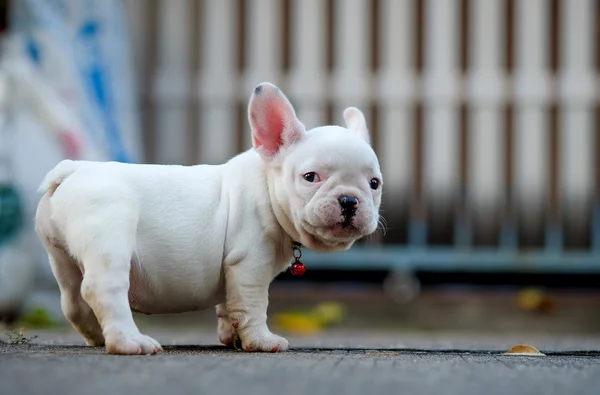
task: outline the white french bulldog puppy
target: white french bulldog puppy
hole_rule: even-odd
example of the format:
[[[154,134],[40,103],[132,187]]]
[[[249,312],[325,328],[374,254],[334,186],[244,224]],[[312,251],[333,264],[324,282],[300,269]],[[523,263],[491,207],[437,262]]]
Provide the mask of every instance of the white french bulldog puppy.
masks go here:
[[[153,314],[186,312],[216,306],[219,340],[230,346],[238,336],[245,351],[283,351],[289,348],[287,340],[270,332],[267,326],[268,287],[274,278],[292,263],[293,241],[321,253],[348,250],[356,240],[377,231],[382,190],[382,177],[377,157],[369,143],[369,136],[363,113],[352,107],[343,111],[347,127],[323,126],[306,131],[285,95],[275,85],[264,83],[257,86],[250,99],[248,113],[254,147],[221,165],[198,165],[194,166],[125,164],[116,162],[62,161],[47,174],[40,188],[43,194],[36,215],[36,231],[48,252],[51,266],[61,292],[61,303],[64,314],[90,345],[104,345],[110,354],[154,354],[162,349],[158,342],[140,332],[133,320],[132,311]]]

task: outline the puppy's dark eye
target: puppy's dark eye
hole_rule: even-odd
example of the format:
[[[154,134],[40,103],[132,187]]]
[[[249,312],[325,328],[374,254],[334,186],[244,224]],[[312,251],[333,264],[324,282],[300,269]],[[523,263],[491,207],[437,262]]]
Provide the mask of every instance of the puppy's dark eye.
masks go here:
[[[370,180],[370,187],[372,190],[376,190],[378,189],[380,185],[380,181],[376,178],[374,178]]]
[[[304,173],[303,177],[305,180],[311,183],[318,182],[320,179],[317,173],[313,172],[309,172],[305,174]]]

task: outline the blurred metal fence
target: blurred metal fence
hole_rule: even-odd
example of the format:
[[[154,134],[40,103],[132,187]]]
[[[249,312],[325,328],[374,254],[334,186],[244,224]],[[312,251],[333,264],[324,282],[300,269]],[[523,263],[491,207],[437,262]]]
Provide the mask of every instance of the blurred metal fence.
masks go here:
[[[260,81],[271,81],[283,87],[307,127],[340,122],[343,107],[354,104],[365,111],[386,180],[383,214],[388,224],[387,233],[380,232],[345,254],[311,257],[323,267],[430,268],[440,270],[532,270],[600,272],[600,101],[600,1],[589,0],[126,0],[132,31],[148,161],[162,163],[218,163],[251,146],[245,111],[250,91]]]

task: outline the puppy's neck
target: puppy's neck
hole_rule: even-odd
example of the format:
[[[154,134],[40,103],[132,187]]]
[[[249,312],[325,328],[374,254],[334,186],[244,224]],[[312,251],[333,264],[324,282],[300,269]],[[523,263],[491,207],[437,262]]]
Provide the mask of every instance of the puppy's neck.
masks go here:
[[[304,244],[300,231],[295,227],[294,223],[289,214],[282,206],[277,198],[277,193],[274,189],[272,182],[272,175],[268,173],[267,177],[268,181],[268,187],[269,195],[271,202],[271,206],[275,217],[278,223],[282,229],[289,237],[292,241]]]

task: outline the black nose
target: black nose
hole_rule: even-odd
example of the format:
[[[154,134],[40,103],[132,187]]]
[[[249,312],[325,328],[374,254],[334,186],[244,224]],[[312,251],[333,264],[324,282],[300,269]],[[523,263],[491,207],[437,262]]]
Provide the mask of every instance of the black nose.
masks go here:
[[[340,205],[344,211],[352,212],[356,210],[358,206],[359,202],[357,198],[353,196],[344,195],[340,197],[339,196],[338,202],[339,200]]]

